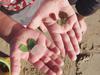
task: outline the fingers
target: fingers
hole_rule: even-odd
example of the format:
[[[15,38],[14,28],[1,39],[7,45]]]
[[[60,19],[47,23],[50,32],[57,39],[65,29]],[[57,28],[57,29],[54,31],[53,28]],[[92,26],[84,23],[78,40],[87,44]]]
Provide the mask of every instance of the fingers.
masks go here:
[[[46,42],[46,44],[49,50],[53,52],[57,55],[60,55],[60,50],[56,47],[54,43],[47,39]]]
[[[33,64],[35,68],[36,68],[40,71],[48,75],[61,75],[62,73],[61,66],[63,66],[63,61],[60,57],[50,50],[49,50],[43,55],[45,56],[42,56],[39,60],[34,62],[34,60],[35,60],[33,55],[30,57],[28,58],[30,58],[29,61],[29,62]],[[37,57],[37,54],[36,55]]]
[[[69,37],[74,49],[77,55],[78,54],[80,53],[79,45],[77,39],[75,35],[75,32],[72,30],[68,32]]]
[[[77,17],[74,11],[70,5],[66,7],[61,9],[61,11],[65,12],[67,16],[66,15],[67,20],[66,25],[64,27],[66,31],[67,32],[73,29],[74,29],[76,36],[79,42],[82,40],[82,34],[78,21]]]
[[[85,17],[76,13],[80,26],[81,29],[83,34],[86,32],[87,28],[86,22],[85,21]]]
[[[64,64],[64,63],[60,56],[56,55],[56,54],[49,50],[48,50],[46,54],[40,59],[45,63],[50,62],[48,61],[52,60],[57,64],[62,67]]]
[[[47,29],[43,23],[41,23],[40,28],[42,31],[43,32],[47,32]]]
[[[61,53],[62,56],[65,57],[65,51],[64,44],[62,38],[60,34],[57,34],[51,33],[52,38],[55,44],[59,49]]]
[[[49,61],[49,62],[45,64],[54,72],[58,75],[61,75],[62,73],[62,71],[60,67],[53,61]],[[49,75],[49,71],[46,73]]]
[[[65,26],[64,24],[64,28],[65,32],[67,32],[71,30],[72,30],[74,24],[77,22],[76,15],[74,15],[76,14],[72,15],[69,17],[67,17],[67,20]]]
[[[41,57],[43,58],[39,59],[45,63],[47,63],[52,60],[53,61],[58,65],[61,67],[65,64],[64,63],[62,59],[58,56],[54,54],[53,55],[49,57],[47,56]]]
[[[40,61],[37,62],[33,64],[35,68],[36,68],[40,71],[48,75],[49,75],[49,73],[50,71],[52,73],[50,73],[52,75],[56,75],[56,73],[51,70],[47,65],[40,60]]]
[[[38,69],[40,71],[48,75],[61,75],[62,73],[61,67],[58,67],[60,66],[56,63],[55,62],[54,60],[49,59],[49,61],[43,62],[47,59],[48,59],[47,57],[46,59],[42,59],[34,63],[33,62],[34,67]]]
[[[83,34],[85,34],[87,29],[87,27],[86,23],[84,19],[80,19],[82,20],[79,20],[80,27],[81,29]]]
[[[57,63],[61,68],[64,64],[64,63],[61,57],[60,57],[56,55],[52,55],[51,58],[52,59],[56,62],[54,63]]]
[[[54,61],[60,65],[63,65],[63,62],[60,57],[53,52],[54,51],[48,50],[46,50],[48,51],[44,53],[45,52],[41,51],[44,52],[41,54],[40,52],[36,53],[35,51],[34,56],[31,52],[30,55],[28,60],[30,61],[28,62],[34,63],[40,60],[41,59],[43,60],[41,61],[47,62],[52,58]],[[40,49],[42,50],[44,49]],[[43,55],[42,56],[42,54],[43,54]]]
[[[40,56],[40,54],[39,53],[43,53],[41,51],[38,53],[38,56],[37,54],[33,55],[31,52],[28,60],[30,63],[35,63],[39,61],[41,59],[45,62],[47,62],[51,59],[49,57],[53,55],[53,53],[51,51],[47,50],[48,51],[43,54],[45,55]]]
[[[55,61],[51,60],[50,60],[46,63],[43,64],[45,65],[41,67],[39,66],[38,67],[38,69],[42,72],[48,75],[51,75],[49,74],[54,75],[59,75],[57,74],[61,75],[62,73],[61,67],[59,66],[58,65]],[[36,62],[35,65],[36,65],[40,65]],[[41,62],[42,62],[42,61],[41,60]]]
[[[20,63],[21,59],[20,50],[17,49],[13,47],[11,50],[11,56],[10,54],[11,64],[11,75],[19,75],[20,74],[21,66],[21,61]]]
[[[54,43],[53,43],[49,40],[42,34],[39,36],[39,38],[37,42],[38,44],[43,45],[49,49],[49,50],[58,55],[60,54],[60,52],[58,48],[56,47]]]
[[[60,36],[61,35],[55,32],[56,29],[58,33],[59,32],[61,31],[59,29],[62,27],[56,28],[58,27],[55,27],[60,25],[56,25],[56,24],[52,19],[48,17],[48,19],[47,17],[44,21],[44,23],[47,27],[47,29],[48,29],[51,36],[55,44],[60,50],[62,56],[65,57],[65,53],[64,46],[62,39],[62,37]]]
[[[72,61],[76,60],[77,56],[76,58],[76,53],[75,52],[72,44],[69,36],[67,35],[69,34],[62,34],[62,38],[65,46],[66,52]]]
[[[76,35],[78,41],[81,42],[82,40],[82,31],[78,23],[79,22],[76,22],[73,27],[73,29]]]
[[[55,45],[55,44],[51,42],[51,41],[47,39],[46,44],[49,50],[48,51],[46,55],[47,57],[48,53],[51,53],[51,57],[54,61],[55,60],[56,63],[60,65],[63,65],[64,64],[62,60],[59,56],[60,56],[60,51]],[[50,56],[49,55],[49,57],[50,57]],[[58,57],[59,57],[59,58],[58,59]]]

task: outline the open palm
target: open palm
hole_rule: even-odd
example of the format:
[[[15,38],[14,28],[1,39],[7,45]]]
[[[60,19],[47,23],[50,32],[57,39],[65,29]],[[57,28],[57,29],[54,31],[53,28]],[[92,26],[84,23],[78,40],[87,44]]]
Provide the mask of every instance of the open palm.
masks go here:
[[[46,27],[50,33],[53,40],[56,46],[59,48],[62,55],[63,56],[65,56],[66,53],[68,53],[72,60],[76,58],[77,54],[79,54],[80,50],[79,49],[78,42],[80,42],[82,38],[82,35],[78,21],[75,13],[68,1],[69,0],[45,0],[39,9],[33,17],[33,19],[29,26],[29,28],[36,29],[38,27],[40,27],[43,31]],[[65,18],[67,18],[66,22],[67,23],[61,26],[57,24],[56,25],[57,20],[61,19],[60,18],[59,13],[62,12],[66,13],[66,16],[64,15]],[[70,48],[69,45],[67,49],[66,47],[65,49],[66,45],[65,43],[69,43],[65,41],[67,40],[68,41],[75,40],[75,43],[70,42],[72,43],[70,43]],[[54,23],[53,21],[49,21],[49,24],[48,21],[47,22],[48,24],[44,24],[44,22],[43,21],[48,19],[49,18],[50,18],[54,20]],[[72,39],[70,40],[69,36],[73,37],[74,38],[75,36],[75,39],[70,38]],[[71,29],[72,31],[71,30],[70,35],[68,33]],[[67,35],[68,37],[68,39],[64,39],[66,38]]]
[[[57,75],[62,73],[61,67],[63,63],[63,62],[59,56],[60,52],[59,51],[57,47],[56,49],[56,46],[48,40],[47,39],[41,32],[34,31],[30,29],[24,29],[20,30],[17,34],[16,32],[16,37],[12,39],[11,44],[11,66],[12,72],[11,72],[12,74],[10,75],[19,75],[20,73],[21,59],[23,59],[30,62],[32,65],[33,63],[33,66],[42,72],[48,75]],[[22,44],[26,45],[27,44],[27,40],[30,39],[34,39],[36,42],[36,44],[32,50],[28,51],[25,52],[20,49],[20,45]]]

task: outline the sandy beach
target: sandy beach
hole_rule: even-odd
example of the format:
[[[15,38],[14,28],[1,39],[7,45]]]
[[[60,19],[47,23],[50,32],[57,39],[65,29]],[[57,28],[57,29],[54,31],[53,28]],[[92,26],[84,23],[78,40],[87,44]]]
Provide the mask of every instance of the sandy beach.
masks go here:
[[[98,10],[95,14],[90,16],[87,19],[86,17],[86,21],[88,28],[86,33],[83,37],[83,40],[80,44],[81,52],[78,56],[77,60],[74,62],[73,62],[67,57],[66,56],[65,64],[63,68],[63,75],[100,75],[100,10]],[[35,69],[32,67],[32,65],[27,62],[26,62],[22,60],[22,64],[21,69],[22,67],[21,74],[19,75],[45,75],[41,73],[40,73]],[[0,40],[0,51],[1,51],[9,55],[9,45],[1,39]]]

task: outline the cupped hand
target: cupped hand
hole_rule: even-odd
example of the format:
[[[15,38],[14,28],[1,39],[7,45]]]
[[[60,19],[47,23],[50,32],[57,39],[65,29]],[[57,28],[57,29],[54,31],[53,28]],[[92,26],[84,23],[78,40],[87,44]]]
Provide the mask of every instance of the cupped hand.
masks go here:
[[[80,51],[79,46],[79,42],[76,35],[79,34],[79,33],[76,34],[74,28],[76,26],[76,23],[74,27],[73,25],[73,29],[70,30],[70,31],[63,33],[58,34],[58,33],[53,32],[54,28],[57,28],[55,27],[60,25],[58,24],[57,24],[56,20],[53,19],[49,17],[47,19],[46,17],[43,21],[43,22],[49,31],[51,35],[51,36],[55,43],[58,48],[59,46],[60,50],[61,48],[63,52],[65,47],[65,53],[68,54],[71,59],[71,60],[75,60],[76,59],[78,54],[79,54]],[[80,28],[79,29],[82,35],[85,34],[86,30],[87,30],[87,26],[85,20],[86,19],[82,16],[78,14],[77,13],[78,23],[79,21],[79,26]]]
[[[61,66],[63,65],[63,61],[62,60],[59,56],[60,53],[58,48],[51,42],[48,40],[47,39],[42,33],[38,31],[34,31],[30,29],[26,29],[24,28],[22,29],[15,34],[17,35],[13,38],[12,39],[10,42],[11,53],[10,58],[11,56],[11,75],[20,75],[21,65],[21,59],[23,59],[31,63],[36,68],[40,71],[46,74],[47,75],[61,75],[62,73]],[[30,50],[26,50],[28,49],[24,47],[24,49],[23,51],[23,47],[20,46],[22,45],[27,46],[27,40],[30,39],[34,39],[36,43],[36,45]]]
[[[65,55],[68,54],[71,60],[76,60],[77,56],[79,53],[80,52],[79,45],[77,38],[75,34],[75,31],[73,29],[65,33],[54,33],[52,30],[52,25],[59,25],[55,22],[57,21],[55,21],[51,18],[49,17],[44,20],[44,24],[45,24],[48,30],[51,30],[49,32],[53,40],[56,45],[61,51],[59,52],[62,52],[64,54],[65,52]],[[64,56],[63,54],[62,56]]]
[[[58,26],[56,25],[60,26],[56,23],[56,20],[51,19],[53,18],[47,17],[49,18],[46,18],[43,20],[45,25],[49,31],[51,35],[51,37],[52,37],[54,41],[57,46],[57,47],[61,47],[62,45],[62,49],[64,44],[65,51],[66,49],[65,53],[67,53],[72,60],[74,60],[78,57],[76,57],[78,53],[79,54],[80,51],[79,46],[79,42],[77,38],[77,34],[79,34],[81,33],[78,33],[78,30],[76,35],[75,30],[74,28],[69,31],[64,33],[59,34],[54,32],[53,33],[54,28],[57,28],[54,26]],[[78,20],[79,24],[79,27],[82,35],[86,33],[87,27],[85,20],[85,17],[78,14],[77,15]],[[75,23],[74,27],[77,25]],[[64,49],[61,50],[63,51]]]
[[[43,4],[41,5],[39,9],[33,17],[33,19],[29,26],[28,27],[33,29],[37,29],[35,28],[40,27],[43,31],[47,28],[50,33],[54,33],[50,35],[52,36],[52,38],[56,45],[61,51],[62,56],[65,56],[65,52],[66,54],[65,49],[66,49],[65,46],[67,44],[63,43],[66,41],[64,40],[63,40],[61,36],[58,35],[63,34],[70,32],[68,31],[73,30],[74,33],[76,37],[74,40],[75,40],[75,39],[79,41],[76,43],[80,42],[82,38],[82,35],[78,20],[77,21],[77,17],[74,11],[68,1],[69,0],[44,0]],[[54,23],[49,25],[48,23],[49,26],[45,25],[44,26],[43,20],[49,17],[56,21],[56,23],[58,19],[59,20],[61,16],[59,14],[63,12],[67,14],[63,16],[67,19],[65,24],[63,25],[54,24]],[[75,46],[74,44],[76,52],[73,54],[79,54],[79,51],[78,44],[76,44]],[[55,40],[58,39],[60,40]],[[56,38],[53,38],[54,37]]]

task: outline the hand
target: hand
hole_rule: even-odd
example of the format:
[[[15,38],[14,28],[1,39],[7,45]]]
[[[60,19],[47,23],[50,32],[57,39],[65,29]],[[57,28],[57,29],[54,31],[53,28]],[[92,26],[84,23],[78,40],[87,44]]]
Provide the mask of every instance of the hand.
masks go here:
[[[85,34],[87,30],[87,26],[85,21],[85,17],[76,13],[77,15],[78,20],[81,30],[82,34]]]
[[[51,34],[52,37],[56,37],[54,38],[53,39],[57,47],[61,50],[61,53],[64,57],[65,55],[65,47],[64,47],[65,45],[63,41],[64,41],[62,37],[61,38],[61,34],[66,33],[71,30],[73,29],[73,31],[75,35],[77,40],[80,42],[82,38],[82,34],[80,28],[79,23],[77,19],[76,15],[74,11],[67,0],[66,1],[64,0],[45,0],[45,1],[41,6],[37,12],[33,17],[32,23],[27,27],[34,29],[35,29],[40,26],[40,29],[41,27],[43,31],[44,29],[47,28],[49,32],[54,34]],[[62,12],[66,13],[67,22],[66,23],[64,26],[61,26],[56,24],[52,24],[51,27],[46,28],[48,27],[47,26],[45,27],[44,22],[43,24],[43,20],[49,17],[56,21],[59,19],[59,13]],[[76,54],[76,55],[79,54],[79,49],[77,43],[75,46],[77,50],[75,50],[74,54]],[[76,58],[75,55],[74,56],[73,54],[74,59]],[[59,38],[59,40],[55,40],[58,38]],[[74,52],[74,47],[73,50]],[[71,50],[73,49],[68,49]]]
[[[66,53],[68,53],[69,57],[73,60],[77,59],[76,58],[76,55],[78,54],[74,54],[76,53],[74,52],[78,53],[79,47],[77,39],[75,35],[75,33],[73,29],[65,33],[60,35],[52,32],[52,26],[53,24],[57,24],[58,23],[54,22],[50,17],[44,20],[44,24],[47,26],[48,30],[51,30],[50,33],[51,34],[53,39],[56,40],[60,40],[56,38],[58,37],[55,35],[58,35],[62,37],[62,40],[60,41],[64,40],[63,41],[65,44]],[[87,29],[87,26],[85,22],[85,18],[82,16],[78,14],[77,15],[77,16],[80,27],[82,34],[86,34],[85,33]],[[62,42],[58,42],[59,41],[53,41],[59,46],[60,46]],[[70,49],[75,50],[75,52],[74,51],[70,52],[69,48]],[[59,45],[59,43],[60,43],[60,44]],[[56,43],[56,42],[57,42],[57,43]]]
[[[59,75],[57,74],[61,75],[62,73],[61,66],[63,65],[63,61],[62,60],[59,56],[60,52],[59,51],[53,43],[52,43],[48,40],[47,39],[41,32],[30,30],[32,29],[26,29],[24,28],[22,29],[15,34],[17,35],[13,38],[12,39],[10,42],[11,53],[10,58],[11,56],[11,66],[12,72],[11,70],[11,75],[19,75],[21,67],[20,68],[21,64],[21,59],[23,59],[30,62],[32,65],[33,63],[33,66],[42,72],[48,75]],[[36,42],[36,44],[32,50],[24,52],[20,49],[20,45],[22,44],[26,45],[27,44],[27,40],[29,39],[34,39]],[[35,47],[36,46],[38,47]]]
[[[60,48],[63,52],[65,50],[65,53],[68,54],[71,60],[76,60],[77,56],[78,53],[79,55],[79,50],[80,52],[79,47],[78,41],[75,34],[75,33],[73,29],[65,33],[59,33],[61,34],[57,33],[54,33],[52,30],[52,25],[57,25],[55,26],[59,25],[55,22],[57,21],[55,21],[49,17],[44,20],[44,24],[45,24],[48,30],[51,30],[49,32],[51,36],[58,48]],[[66,49],[64,49],[64,48],[65,48]]]

